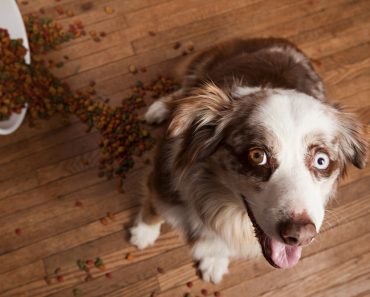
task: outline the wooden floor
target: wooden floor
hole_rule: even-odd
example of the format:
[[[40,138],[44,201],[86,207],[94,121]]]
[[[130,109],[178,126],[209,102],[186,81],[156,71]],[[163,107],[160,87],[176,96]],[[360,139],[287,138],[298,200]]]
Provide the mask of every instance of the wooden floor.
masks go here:
[[[303,259],[294,269],[284,271],[272,269],[263,258],[232,263],[229,275],[217,286],[202,282],[197,276],[189,255],[189,250],[171,229],[167,227],[156,244],[144,251],[138,251],[127,243],[127,230],[138,209],[137,189],[147,165],[142,162],[130,173],[125,184],[125,195],[116,192],[116,181],[106,181],[98,177],[96,164],[99,154],[97,147],[99,136],[96,132],[85,134],[85,127],[73,118],[66,122],[56,117],[35,130],[23,125],[15,134],[0,138],[0,296],[150,296],[154,290],[162,297],[183,296],[187,292],[201,296],[200,290],[206,288],[212,297],[214,291],[220,291],[223,296],[237,297],[268,296],[370,296],[370,166],[361,171],[351,168],[348,176],[341,184],[337,199],[331,203],[323,230],[317,241],[304,250]],[[216,0],[127,0],[91,1],[93,7],[83,6],[89,0],[30,0],[28,5],[20,5],[23,14],[36,12],[43,7],[47,14],[67,25],[75,20],[82,20],[87,30],[104,31],[108,34],[103,42],[97,43],[87,36],[64,45],[50,56],[56,60],[67,54],[70,58],[64,67],[55,71],[76,89],[87,85],[90,80],[96,80],[99,94],[110,97],[115,105],[127,94],[129,86],[139,78],[146,82],[160,74],[170,74],[175,65],[183,59],[183,48],[193,43],[196,51],[231,37],[279,36],[289,38],[313,59],[316,68],[326,83],[330,100],[345,104],[360,112],[364,121],[370,124],[370,0]],[[106,271],[91,269],[93,279],[85,282],[86,273],[78,268],[75,261],[93,259],[100,257],[105,263]],[[74,10],[75,17],[57,16],[55,6]],[[149,70],[134,76],[127,70],[130,63]],[[99,221],[107,212],[116,213],[115,220],[105,225]],[[108,14],[104,12],[105,5],[114,8],[114,13]],[[182,43],[181,49],[173,49],[176,42]],[[194,282],[191,290],[185,285],[189,281]]]

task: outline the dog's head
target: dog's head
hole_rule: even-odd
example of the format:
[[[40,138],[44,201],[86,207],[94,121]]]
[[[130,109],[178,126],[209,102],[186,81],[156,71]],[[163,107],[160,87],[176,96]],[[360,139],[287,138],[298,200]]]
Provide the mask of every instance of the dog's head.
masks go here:
[[[195,163],[212,161],[219,163],[220,176],[224,177],[223,183],[230,188],[235,195],[235,202],[245,209],[252,221],[265,258],[275,267],[286,268],[297,264],[301,254],[301,246],[310,243],[319,230],[323,222],[325,205],[335,191],[338,178],[344,174],[347,163],[352,162],[358,169],[365,166],[368,144],[363,126],[351,114],[344,112],[339,108],[320,101],[307,95],[290,90],[280,90],[249,88],[236,88],[227,94],[214,85],[208,85],[191,96],[177,102],[169,128],[170,136],[182,138],[183,145],[176,158],[176,166],[184,171]]]

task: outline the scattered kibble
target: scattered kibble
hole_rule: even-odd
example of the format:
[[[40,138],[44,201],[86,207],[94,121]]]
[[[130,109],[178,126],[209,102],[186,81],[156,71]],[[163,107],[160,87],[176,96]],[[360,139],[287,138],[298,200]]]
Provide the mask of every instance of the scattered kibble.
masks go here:
[[[206,289],[202,289],[201,292],[202,295],[207,296],[208,294],[208,290]]]
[[[64,66],[64,62],[60,62],[62,61],[59,62],[54,65],[58,68],[62,68]]]
[[[214,294],[215,297],[221,297],[221,293],[219,291],[215,291]]]
[[[162,274],[166,273],[165,272],[164,268],[160,267],[157,267],[157,269],[158,273]]]
[[[58,275],[58,273],[59,275],[61,271],[61,267],[57,267],[54,272],[54,274]]]
[[[87,273],[87,274],[84,280],[86,282],[92,281],[93,279],[93,275],[92,277],[91,273]]]
[[[137,68],[134,64],[130,64],[128,67],[129,72],[133,74],[136,74],[137,72]]]
[[[74,15],[74,14],[73,10],[69,9],[66,11],[66,15],[69,17],[73,17]]]
[[[175,42],[175,44],[173,46],[174,49],[176,50],[180,48],[181,47],[181,43],[179,42]]]
[[[107,216],[110,220],[115,221],[116,219],[116,218],[115,214],[111,213],[112,212],[107,212]]]
[[[112,279],[112,274],[113,273],[109,272],[105,274],[106,277],[110,279]]]
[[[108,221],[105,217],[100,219],[100,223],[103,225],[108,225],[109,222]]]
[[[134,257],[132,253],[127,253],[126,258],[126,260],[131,261],[135,258]]]
[[[56,49],[63,43],[71,40],[76,38],[80,36],[80,31],[83,27],[81,22],[77,21],[75,24],[71,24],[66,32],[60,24],[47,17],[41,17],[32,14],[24,17],[24,21],[26,28],[33,59],[35,55],[44,54],[51,50]],[[79,22],[80,25],[77,25],[77,22]]]
[[[63,15],[64,14],[64,10],[63,7],[59,6],[58,5],[55,9],[58,15]]]
[[[188,293],[185,293],[184,297],[192,297],[192,294],[190,292],[186,292]]]
[[[86,269],[86,265],[84,261],[80,259],[78,259],[76,263],[80,270],[84,270]]]
[[[149,36],[156,36],[156,33],[154,31],[150,31],[148,32]]]
[[[28,1],[21,1],[21,4],[24,5],[28,5]]]
[[[15,230],[15,234],[19,236],[23,233],[22,232],[20,228],[16,228]]]
[[[75,204],[76,207],[82,207],[83,205],[81,201],[76,201]]]
[[[186,284],[188,288],[192,288],[193,286],[193,282],[190,281],[186,283]]]
[[[84,11],[90,10],[93,6],[93,3],[91,2],[85,2],[87,3],[84,3],[81,5],[81,9]]]
[[[75,297],[79,297],[83,295],[82,290],[80,288],[77,288],[73,289],[73,296]]]
[[[107,36],[107,33],[103,31],[101,33],[100,31],[100,35],[99,33],[100,37],[104,37],[103,38]]]
[[[99,257],[97,257],[94,263],[95,267],[98,268],[104,265],[103,260]]]
[[[58,275],[57,278],[57,280],[59,283],[64,282],[64,276],[62,275]]]
[[[145,105],[143,98],[149,91],[154,99],[176,90],[178,86],[169,78],[159,77],[146,86],[140,81],[131,89],[132,94],[123,100],[121,106],[114,108],[108,105],[109,98],[105,98],[104,102],[92,99],[97,95],[94,87],[90,86],[86,89],[73,92],[66,83],[55,77],[48,69],[55,67],[63,67],[60,62],[56,63],[51,59],[45,60],[41,55],[57,48],[62,43],[78,37],[83,27],[81,21],[77,20],[69,26],[69,31],[64,31],[61,25],[48,18],[31,15],[24,18],[29,38],[32,55],[32,65],[26,65],[23,58],[27,51],[22,45],[21,40],[11,40],[6,30],[0,30],[0,49],[2,53],[0,67],[0,84],[2,88],[2,99],[0,103],[0,120],[7,120],[13,112],[19,113],[27,102],[28,105],[28,118],[30,126],[36,126],[38,119],[48,119],[59,111],[62,115],[73,114],[88,126],[87,131],[95,128],[103,135],[99,145],[102,152],[102,156],[99,162],[99,176],[110,179],[117,175],[119,179],[124,179],[128,170],[134,166],[133,155],[139,156],[153,146],[154,142],[147,131],[141,125],[141,120],[136,111]],[[136,65],[130,65],[129,70],[133,73],[137,73]]]
[[[95,263],[94,262],[92,259],[88,259],[85,261],[86,265],[91,266]]]
[[[50,277],[49,276],[45,276],[44,279],[47,285],[51,285],[52,283],[52,281]]]
[[[108,6],[107,5],[104,9],[105,13],[110,14],[114,13],[114,9],[112,7]]]

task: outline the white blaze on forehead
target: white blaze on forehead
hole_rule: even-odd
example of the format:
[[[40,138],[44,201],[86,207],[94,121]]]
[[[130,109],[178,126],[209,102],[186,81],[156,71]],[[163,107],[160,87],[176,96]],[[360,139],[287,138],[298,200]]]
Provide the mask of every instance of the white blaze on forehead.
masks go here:
[[[270,93],[266,100],[259,108],[252,119],[255,124],[261,124],[269,130],[273,132],[278,139],[282,141],[282,146],[285,143],[291,145],[296,145],[304,139],[307,135],[315,133],[322,134],[329,138],[334,138],[337,130],[336,122],[333,118],[328,107],[316,99],[308,95],[291,90],[269,90],[268,93]]]

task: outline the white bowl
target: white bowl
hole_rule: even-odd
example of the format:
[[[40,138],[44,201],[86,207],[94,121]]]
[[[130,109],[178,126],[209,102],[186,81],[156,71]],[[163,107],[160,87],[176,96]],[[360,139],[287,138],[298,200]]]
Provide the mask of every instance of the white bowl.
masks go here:
[[[24,24],[22,17],[15,0],[0,0],[0,28],[7,29],[11,38],[15,39],[22,38],[24,47],[28,49],[25,59],[26,63],[30,64],[30,54],[29,47],[26,30]],[[26,114],[27,106],[22,109],[22,110],[19,114],[13,113],[9,119],[5,121],[0,121],[0,135],[6,135],[11,133],[15,131],[21,124]]]

